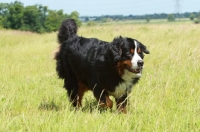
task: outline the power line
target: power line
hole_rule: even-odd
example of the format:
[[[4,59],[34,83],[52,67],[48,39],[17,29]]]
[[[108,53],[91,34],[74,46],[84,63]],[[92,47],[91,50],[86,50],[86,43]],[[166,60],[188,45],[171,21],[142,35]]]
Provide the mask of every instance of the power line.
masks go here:
[[[180,18],[179,14],[181,13],[181,9],[180,0],[176,0],[175,7],[175,12],[176,16],[174,17],[179,18]]]

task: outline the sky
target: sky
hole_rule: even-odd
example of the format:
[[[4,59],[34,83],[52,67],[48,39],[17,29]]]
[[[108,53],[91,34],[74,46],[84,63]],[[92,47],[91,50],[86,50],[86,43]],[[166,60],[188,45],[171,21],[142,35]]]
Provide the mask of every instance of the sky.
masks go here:
[[[48,9],[53,10],[63,10],[65,14],[70,14],[71,12],[76,11],[81,15],[79,16],[91,16],[112,15],[141,15],[159,13],[168,13],[166,14],[180,12],[178,13],[191,12],[199,12],[200,10],[200,0],[17,0],[24,4],[24,6],[39,4],[43,6],[48,6]],[[16,1],[14,0],[0,0],[0,3],[10,3]]]

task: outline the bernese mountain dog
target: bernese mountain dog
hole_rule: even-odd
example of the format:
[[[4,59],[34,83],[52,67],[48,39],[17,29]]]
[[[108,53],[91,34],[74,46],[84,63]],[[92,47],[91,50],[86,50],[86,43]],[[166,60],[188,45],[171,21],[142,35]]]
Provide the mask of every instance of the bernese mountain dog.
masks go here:
[[[67,19],[62,22],[58,32],[58,36],[59,48],[55,55],[56,65],[56,70],[59,78],[64,79],[64,87],[67,91],[69,99],[73,106],[77,108],[82,106],[81,100],[87,90],[91,90],[97,100],[99,105],[104,108],[112,108],[113,103],[109,96],[113,96],[116,102],[117,108],[120,112],[126,113],[127,98],[133,87],[139,80],[141,76],[144,65],[144,60],[143,62],[144,54],[142,53],[150,54],[146,47],[142,43],[135,39],[123,37],[120,36],[116,38],[111,42],[102,41],[96,38],[88,38],[82,37],[77,35],[77,25],[74,19]]]

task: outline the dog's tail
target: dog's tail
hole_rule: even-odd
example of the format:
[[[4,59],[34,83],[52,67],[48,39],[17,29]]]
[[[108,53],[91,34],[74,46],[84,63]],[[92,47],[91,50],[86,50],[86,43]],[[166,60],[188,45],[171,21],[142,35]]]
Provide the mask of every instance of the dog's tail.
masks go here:
[[[63,21],[59,29],[57,37],[58,39],[59,44],[62,44],[67,40],[74,37],[75,36],[76,36],[78,28],[77,29],[77,25],[74,19],[67,19]]]
[[[56,50],[54,58],[56,61],[56,66],[57,76],[58,74],[59,78],[63,79],[67,76],[65,76],[65,72],[63,58],[64,50],[63,52],[64,48],[64,45],[62,44],[57,48],[57,52]]]
[[[55,56],[54,58],[56,61],[56,70],[59,77],[60,78],[64,79],[65,77],[66,79],[64,64],[63,56],[65,47],[64,42],[70,39],[73,39],[77,34],[77,29],[78,31],[77,25],[74,19],[67,19],[63,21],[58,31],[57,38],[58,38],[58,42],[60,45],[56,53],[55,52]]]

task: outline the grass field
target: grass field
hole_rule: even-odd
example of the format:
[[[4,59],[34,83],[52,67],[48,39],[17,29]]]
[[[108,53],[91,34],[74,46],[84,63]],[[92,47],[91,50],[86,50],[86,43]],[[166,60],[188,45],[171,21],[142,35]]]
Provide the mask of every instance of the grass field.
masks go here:
[[[129,98],[128,114],[117,114],[115,106],[111,112],[107,111],[100,112],[97,108],[93,95],[89,91],[85,96],[83,100],[83,109],[79,111],[74,112],[71,107],[66,96],[66,92],[62,87],[64,82],[58,78],[55,71],[55,62],[53,59],[53,52],[58,45],[56,41],[56,33],[44,34],[41,35],[28,32],[24,32],[7,30],[0,30],[0,132],[41,132],[121,132],[143,131],[152,132],[195,132],[200,131],[200,25],[181,23],[183,24],[161,24],[157,25],[153,24],[125,25],[117,25],[86,27],[80,27],[79,34],[86,37],[95,37],[105,40],[110,41],[115,37],[120,35],[135,38],[145,44],[152,54],[145,56],[145,68],[140,82],[135,87]]]

